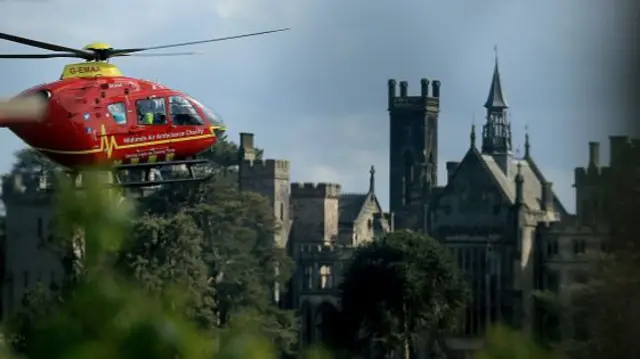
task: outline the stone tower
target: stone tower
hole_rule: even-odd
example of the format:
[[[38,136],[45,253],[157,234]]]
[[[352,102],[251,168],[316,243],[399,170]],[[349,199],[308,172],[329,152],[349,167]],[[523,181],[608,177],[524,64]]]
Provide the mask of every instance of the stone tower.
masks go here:
[[[292,221],[290,211],[290,161],[272,159],[262,160],[256,158],[257,151],[254,145],[254,135],[250,133],[240,133],[239,155],[239,163],[238,184],[240,190],[258,193],[266,197],[271,205],[277,227],[274,236],[274,240],[280,248],[286,248],[291,255],[291,250],[289,240]],[[277,282],[273,290],[275,303],[284,304],[281,300],[281,296],[286,294],[287,288],[281,288]],[[279,269],[277,265],[274,269],[277,273]]]
[[[421,79],[421,90],[419,96],[408,96],[408,82],[402,80],[399,85],[400,89],[399,96],[396,92],[396,81],[392,79],[388,81],[388,109],[390,117],[390,209],[396,216],[396,224],[398,228],[425,228],[425,216],[419,216],[424,212],[432,194],[432,190],[437,186],[437,166],[438,162],[437,149],[437,126],[439,110],[440,82],[434,80],[431,84],[432,93],[429,93],[430,83],[427,79]]]
[[[287,247],[288,243],[289,232],[291,227],[290,200],[289,190],[290,182],[290,165],[288,161],[271,159],[263,160],[256,159],[256,150],[254,146],[254,135],[250,133],[240,133],[239,163],[239,189],[258,193],[268,198],[273,207],[273,211],[279,229],[274,240],[282,247]]]
[[[53,210],[50,186],[45,177],[38,174],[15,174],[2,178],[2,199],[6,209],[4,255],[2,286],[2,319],[6,319],[11,314],[20,309],[24,294],[36,284],[40,282],[47,286],[53,284],[61,284],[65,273],[63,262],[65,252],[52,241],[52,228]]]

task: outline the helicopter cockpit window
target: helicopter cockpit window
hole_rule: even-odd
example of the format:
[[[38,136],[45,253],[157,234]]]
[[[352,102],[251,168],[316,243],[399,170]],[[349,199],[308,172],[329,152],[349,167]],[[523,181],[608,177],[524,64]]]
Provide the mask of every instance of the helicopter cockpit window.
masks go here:
[[[107,109],[110,115],[113,119],[116,124],[123,125],[121,124],[126,124],[127,121],[126,116],[126,108],[124,103],[120,102],[121,103],[114,103],[107,106]]]
[[[192,98],[189,99],[197,106],[200,107],[200,108],[208,121],[209,121],[211,125],[220,127],[224,127],[223,121],[221,120],[219,116],[196,100]]]
[[[171,111],[171,116],[174,124],[181,126],[192,126],[203,125],[204,123],[201,117],[190,102],[186,98],[179,96],[171,96],[169,99]]]
[[[142,99],[137,101],[136,104],[138,123],[144,125],[162,125],[167,123],[166,115],[166,109],[165,102],[163,98],[151,98],[147,99]]]

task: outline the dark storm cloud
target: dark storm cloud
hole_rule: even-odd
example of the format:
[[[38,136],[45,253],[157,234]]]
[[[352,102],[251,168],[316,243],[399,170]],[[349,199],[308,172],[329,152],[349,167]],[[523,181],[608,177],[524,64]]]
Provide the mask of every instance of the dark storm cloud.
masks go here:
[[[498,44],[503,82],[512,113],[515,143],[522,143],[525,124],[530,128],[534,157],[549,175],[567,206],[573,209],[572,167],[586,163],[586,151],[576,150],[589,139],[607,140],[601,128],[584,128],[596,118],[615,116],[602,85],[608,81],[603,77],[610,55],[601,51],[615,30],[606,21],[615,21],[613,9],[604,2],[592,0],[539,1],[535,2],[489,1],[336,1],[233,0],[219,1],[144,1],[123,5],[86,1],[80,8],[75,1],[52,0],[39,6],[12,3],[0,16],[0,31],[14,32],[78,46],[96,40],[106,40],[121,46],[152,45],[291,26],[291,32],[200,47],[207,55],[190,58],[140,60],[124,59],[118,63],[127,74],[156,80],[186,91],[223,115],[235,139],[238,132],[252,132],[269,157],[286,158],[293,162],[293,181],[340,181],[348,191],[366,191],[368,167],[373,163],[378,169],[379,194],[387,203],[388,121],[386,110],[386,79],[408,80],[410,92],[417,92],[421,76],[442,81],[442,110],[440,120],[440,162],[460,159],[468,147],[468,135],[473,113],[480,128],[493,65],[493,46]],[[10,94],[36,83],[56,78],[64,61],[0,63],[0,94]],[[0,137],[7,153],[21,144],[5,132]],[[12,160],[8,154],[0,157],[0,169],[6,169]],[[0,51],[24,49],[0,43]],[[95,10],[100,7],[100,21],[95,21]],[[59,9],[74,5],[70,10],[63,12]]]

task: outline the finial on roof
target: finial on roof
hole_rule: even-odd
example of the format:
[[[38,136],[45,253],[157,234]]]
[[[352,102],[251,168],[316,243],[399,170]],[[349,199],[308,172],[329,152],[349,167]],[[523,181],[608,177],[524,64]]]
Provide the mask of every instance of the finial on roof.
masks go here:
[[[373,165],[372,165],[369,172],[370,173],[369,186],[369,193],[373,194],[375,191],[375,169]]]
[[[471,127],[470,140],[470,146],[471,148],[475,148],[477,146],[475,145],[476,139],[476,134],[475,123],[473,123]]]
[[[530,145],[528,129],[528,125],[525,125],[525,153],[524,157],[527,158],[531,157],[530,156]]]
[[[498,45],[496,44],[493,49],[494,49],[495,61],[496,64],[498,64]]]

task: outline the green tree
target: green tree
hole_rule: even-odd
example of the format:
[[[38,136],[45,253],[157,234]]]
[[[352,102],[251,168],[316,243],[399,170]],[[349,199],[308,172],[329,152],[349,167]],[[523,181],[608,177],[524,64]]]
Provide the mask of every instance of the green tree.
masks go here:
[[[233,317],[239,313],[251,312],[265,334],[287,353],[291,353],[296,345],[298,326],[293,312],[280,309],[274,301],[274,286],[279,283],[282,288],[291,276],[293,263],[284,250],[273,240],[276,229],[272,208],[265,197],[249,192],[238,192],[234,185],[211,183],[206,195],[199,204],[191,206],[188,210],[204,233],[206,259],[215,278],[220,320],[223,327],[234,324]],[[279,270],[276,274],[276,265]]]
[[[453,330],[468,299],[468,290],[453,258],[447,250],[432,239],[411,231],[397,231],[357,249],[346,272],[342,286],[342,313],[340,326],[346,330],[340,334],[347,340],[346,345],[350,350],[361,351],[371,344],[368,338],[373,338],[379,351],[389,358],[402,354],[404,358],[409,358],[412,347],[416,340],[428,340],[432,355],[437,355],[441,336]]]
[[[203,232],[205,260],[210,269],[209,276],[215,279],[217,309],[221,328],[228,329],[239,323],[233,318],[244,312],[243,317],[251,316],[267,337],[286,353],[291,354],[296,346],[298,335],[298,324],[293,311],[281,309],[274,301],[274,290],[277,283],[283,288],[290,278],[293,270],[293,262],[274,239],[274,233],[278,230],[272,208],[265,197],[255,193],[238,191],[237,182],[237,146],[221,140],[206,156],[224,168],[212,180],[199,183],[189,183],[167,187],[141,200],[141,206],[152,216],[168,216],[179,213],[186,213],[193,218],[197,226]]]
[[[24,353],[30,345],[30,340],[33,336],[35,329],[35,322],[40,319],[52,314],[55,308],[59,306],[62,300],[58,293],[57,288],[49,288],[39,283],[26,293],[23,299],[23,309],[14,316],[10,318],[8,325],[9,331],[8,330],[7,341],[17,353]]]
[[[197,323],[204,329],[211,330],[217,326],[217,319],[214,313],[215,308],[213,283],[209,276],[207,264],[203,261],[203,240],[202,233],[195,225],[192,218],[183,213],[179,213],[166,218],[145,216],[136,220],[133,229],[131,239],[128,246],[120,253],[119,265],[129,277],[135,278],[148,292],[157,296],[165,295],[179,285],[185,291],[186,297],[185,308],[187,317]]]
[[[60,169],[60,167],[40,152],[32,148],[25,148],[14,152],[15,161],[11,171],[13,173],[51,173],[56,170]]]

